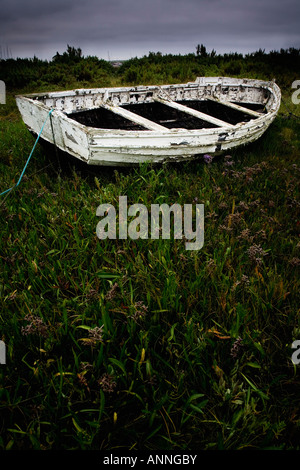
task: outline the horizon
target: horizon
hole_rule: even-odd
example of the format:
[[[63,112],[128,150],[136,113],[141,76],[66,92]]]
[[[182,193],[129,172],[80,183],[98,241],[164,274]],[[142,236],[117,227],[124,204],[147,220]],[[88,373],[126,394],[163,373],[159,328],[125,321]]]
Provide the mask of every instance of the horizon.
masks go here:
[[[103,60],[112,63],[129,61],[133,59],[140,59],[144,57],[147,57],[151,54],[166,56],[170,55],[175,56],[186,56],[191,54],[196,56],[196,44],[194,52],[190,51],[182,52],[173,52],[167,51],[163,52],[160,50],[154,51],[150,51],[129,57],[116,57],[112,58],[109,54],[108,58],[102,57],[96,54],[85,54],[80,46],[74,49],[81,49],[82,53],[81,58],[84,59],[91,57],[95,57],[99,60]],[[266,55],[272,53],[279,53],[282,51],[288,52],[291,50],[300,50],[300,47],[290,46],[286,48],[271,49],[259,48],[255,50],[244,51],[232,50],[228,50],[221,52],[214,49],[205,49],[209,55],[213,50],[216,56],[233,55],[237,54],[245,57],[249,55],[261,52]],[[65,50],[57,51],[52,55],[51,54],[46,57],[41,57],[37,55],[29,56],[19,56],[13,57],[11,50],[8,46],[2,46],[0,43],[0,60],[29,60],[37,59],[43,61],[51,62],[57,53],[61,55],[67,52],[67,46],[75,47],[70,44],[66,44]],[[5,50],[4,57],[2,51]]]

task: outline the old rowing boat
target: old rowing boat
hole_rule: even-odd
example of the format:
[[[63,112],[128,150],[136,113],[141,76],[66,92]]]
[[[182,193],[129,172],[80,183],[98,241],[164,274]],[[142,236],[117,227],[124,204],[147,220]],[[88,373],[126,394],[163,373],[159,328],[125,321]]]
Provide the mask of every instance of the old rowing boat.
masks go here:
[[[281,95],[280,90],[275,81],[267,81],[221,77],[198,77],[195,82],[171,85],[86,89],[17,96],[16,101],[23,120],[30,131],[34,134],[38,134],[51,109],[54,109],[43,130],[42,138],[59,149],[89,164],[106,165],[131,165],[146,161],[161,162],[183,160],[206,153],[217,153],[255,141],[263,134],[275,118],[280,105]]]

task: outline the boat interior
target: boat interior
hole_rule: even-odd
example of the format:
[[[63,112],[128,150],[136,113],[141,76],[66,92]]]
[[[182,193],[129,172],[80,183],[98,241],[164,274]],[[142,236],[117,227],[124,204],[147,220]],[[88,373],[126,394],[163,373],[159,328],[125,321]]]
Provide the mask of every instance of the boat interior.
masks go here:
[[[258,118],[267,113],[273,104],[274,98],[270,88],[253,84],[253,80],[243,81],[236,79],[227,79],[228,83],[223,82],[214,84],[209,83],[208,80],[218,80],[204,77],[205,83],[194,82],[183,85],[145,86],[101,89],[83,89],[37,95],[33,98],[42,102],[49,107],[54,107],[66,114],[69,118],[89,127],[101,129],[132,130],[155,130],[169,132],[173,129],[204,129],[224,127],[232,127],[240,123],[245,123]]]
[[[201,118],[196,117],[181,110],[175,109],[165,104],[158,102],[152,102],[148,103],[143,103],[122,105],[122,108],[144,118],[160,125],[168,129],[174,129],[178,128],[189,129],[218,128],[218,125]],[[80,123],[90,127],[99,128],[129,130],[148,130],[148,128],[140,124],[134,122],[110,110],[103,107],[99,107],[93,109],[70,113],[68,116]],[[195,110],[233,125],[243,122],[249,122],[254,116],[243,111],[229,107],[223,104],[209,100],[191,100],[175,102],[191,109]],[[261,104],[252,104],[238,103],[239,106],[258,112],[264,113],[265,111]]]

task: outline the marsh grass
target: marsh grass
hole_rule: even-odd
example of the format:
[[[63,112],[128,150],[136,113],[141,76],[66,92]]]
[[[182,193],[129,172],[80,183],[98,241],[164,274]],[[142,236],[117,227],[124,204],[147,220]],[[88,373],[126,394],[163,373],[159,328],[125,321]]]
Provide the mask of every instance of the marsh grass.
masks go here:
[[[278,118],[262,138],[254,144],[214,159],[208,164],[201,160],[184,164],[154,168],[146,164],[131,170],[83,169],[71,161],[62,168],[38,146],[21,185],[0,201],[1,225],[0,336],[7,346],[7,364],[0,367],[1,449],[103,449],[175,450],[266,449],[299,449],[299,369],[291,361],[291,343],[300,336],[298,292],[299,288],[299,122],[282,109]],[[96,235],[96,207],[107,201],[117,206],[119,195],[128,195],[128,204],[140,202],[149,207],[151,203],[203,203],[205,207],[205,242],[202,251],[186,252],[183,240],[99,240]],[[3,191],[16,181],[34,142],[19,117],[11,93],[6,108],[1,108],[0,186]],[[285,94],[284,98],[294,112],[298,112]]]

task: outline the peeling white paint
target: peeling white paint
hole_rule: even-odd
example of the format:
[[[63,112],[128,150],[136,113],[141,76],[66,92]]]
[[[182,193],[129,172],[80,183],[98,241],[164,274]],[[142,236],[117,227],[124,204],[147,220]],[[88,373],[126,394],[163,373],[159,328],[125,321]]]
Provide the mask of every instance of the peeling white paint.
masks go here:
[[[131,165],[146,161],[159,162],[188,159],[198,154],[219,152],[254,141],[262,135],[275,118],[280,105],[281,96],[280,89],[275,83],[249,79],[241,79],[222,77],[200,77],[193,83],[158,86],[146,86],[115,88],[82,89],[59,92],[21,96],[16,97],[17,104],[23,119],[30,131],[38,134],[51,108],[55,109],[44,128],[42,138],[74,156],[90,164],[109,165]],[[138,115],[121,106],[140,103],[151,103],[156,101],[160,102],[172,108],[209,122],[218,127],[197,129],[169,128]],[[101,108],[104,108],[137,124],[143,126],[145,130],[131,130],[96,128],[89,127],[76,122],[69,114],[86,110]],[[226,106],[243,112],[251,116],[251,120],[233,125],[225,121],[174,102],[188,100],[206,100],[208,99],[219,102]],[[236,103],[248,103],[261,104],[267,113],[262,113],[244,108]]]

